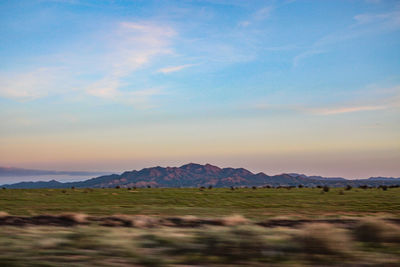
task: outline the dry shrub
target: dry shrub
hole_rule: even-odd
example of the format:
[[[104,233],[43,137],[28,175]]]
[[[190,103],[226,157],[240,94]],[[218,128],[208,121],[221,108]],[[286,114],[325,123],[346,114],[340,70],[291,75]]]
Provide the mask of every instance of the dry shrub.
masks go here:
[[[114,219],[116,218],[107,217],[107,218],[102,219],[100,223],[101,226],[114,227],[130,227],[131,225],[132,224],[126,225],[128,224],[124,221]]]
[[[350,247],[351,241],[348,235],[342,229],[334,228],[331,224],[317,223],[313,223],[304,226],[301,232],[293,235],[293,241],[298,245],[300,250],[310,255],[315,254],[342,255],[341,256],[347,255],[348,252],[351,251]]]
[[[225,217],[221,219],[221,223],[226,226],[232,226],[246,224],[248,223],[248,219],[247,219],[240,215],[230,215],[232,216]]]
[[[367,218],[369,219],[364,219],[359,222],[354,228],[353,232],[357,240],[364,242],[378,243],[385,242],[400,242],[400,228],[399,226],[385,221],[381,219],[373,218]]]
[[[175,217],[171,217],[164,219],[160,219],[159,223],[165,226],[170,226],[170,227],[174,226],[181,227],[196,227],[200,226],[210,220],[206,219],[200,219],[195,216],[189,215],[185,215],[187,216]],[[216,220],[212,220],[210,221],[214,221]],[[220,224],[220,221],[216,221],[219,222]]]
[[[185,266],[226,266],[227,262],[231,266],[242,266],[244,262],[251,260],[257,261],[266,257],[271,248],[267,241],[263,236],[264,232],[263,228],[247,226],[229,227],[219,228],[210,227],[199,229],[188,236],[176,235],[159,235],[156,230],[150,234],[140,236],[140,242],[143,247],[156,249],[167,256],[176,255],[184,256],[184,260]]]
[[[84,224],[88,223],[88,215],[83,213],[64,213],[59,215],[60,218],[64,218],[72,221],[78,224]]]
[[[186,222],[190,223],[194,223],[198,221],[199,219],[198,217],[191,215],[184,215],[186,216],[182,216],[181,219]]]
[[[143,215],[134,216],[121,214],[117,214],[109,217],[107,217],[103,219],[103,223],[100,225],[119,227],[128,227],[147,228],[154,227],[159,224],[159,220],[158,219]]]
[[[128,215],[120,214],[116,214],[111,216],[106,217],[102,217],[98,219],[99,223],[103,226],[116,227],[132,227],[133,225],[133,217]]]
[[[0,212],[0,218],[9,216],[9,214],[7,212],[1,211]]]
[[[159,224],[159,220],[149,216],[142,215],[138,216],[135,216],[132,221],[132,226],[140,228],[148,228],[157,226]]]
[[[62,247],[68,251],[74,250],[78,249],[78,250],[82,249],[88,251],[100,251],[109,246],[100,239],[97,230],[94,228],[87,227],[83,228],[77,228],[77,230],[70,232],[63,237],[67,239],[62,243]],[[75,266],[74,262],[71,262],[70,266]]]
[[[197,235],[195,240],[196,246],[196,252],[212,259],[218,257],[223,259],[227,262],[233,262],[237,263],[244,260],[255,258],[262,258],[270,248],[262,236],[262,233],[259,232],[258,228],[245,226],[247,227],[237,227],[231,228],[227,231],[223,230],[214,231],[210,229],[210,231],[202,232]]]
[[[39,249],[53,249],[64,245],[66,241],[64,238],[45,237],[37,240],[36,241],[36,245],[37,245]]]

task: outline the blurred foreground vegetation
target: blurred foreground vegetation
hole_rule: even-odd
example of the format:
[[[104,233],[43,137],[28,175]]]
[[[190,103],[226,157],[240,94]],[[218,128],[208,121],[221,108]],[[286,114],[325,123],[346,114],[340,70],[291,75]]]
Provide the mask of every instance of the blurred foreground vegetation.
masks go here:
[[[318,223],[302,225],[298,228],[281,227],[273,228],[266,228],[242,221],[238,224],[221,226],[206,226],[198,228],[152,227],[112,227],[90,226],[62,227],[18,227],[6,226],[0,227],[0,266],[179,266],[236,266],[240,265],[263,266],[279,266],[283,265],[304,266],[397,266],[400,261],[400,227],[396,225],[374,219],[362,220],[351,228]]]

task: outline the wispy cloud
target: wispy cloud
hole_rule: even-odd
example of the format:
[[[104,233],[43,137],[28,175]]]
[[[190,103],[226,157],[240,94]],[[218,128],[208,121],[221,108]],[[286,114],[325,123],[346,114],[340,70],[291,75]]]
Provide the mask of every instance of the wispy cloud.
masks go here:
[[[66,69],[54,67],[39,67],[39,68],[23,73],[0,73],[0,96],[2,97],[14,99],[23,101],[27,101],[43,97],[53,93],[61,93],[69,90],[73,90],[75,85],[71,80],[67,79],[70,75]]]
[[[370,111],[387,109],[389,107],[383,106],[349,106],[347,107],[342,107],[324,108],[310,109],[309,111],[314,114],[321,115],[332,115],[346,113],[350,113],[364,111]]]
[[[159,69],[157,72],[160,72],[165,74],[179,71],[189,67],[191,67],[197,64],[186,64],[184,65],[172,66]]]
[[[374,27],[378,27],[381,29],[386,30],[390,30],[399,29],[400,27],[400,10],[395,10],[395,11],[383,13],[369,13],[359,14],[353,17],[356,22],[355,26],[373,25]]]
[[[251,22],[247,20],[248,21],[241,21],[237,24],[241,27],[246,27],[250,25],[251,23]]]
[[[141,109],[149,109],[158,107],[158,105],[154,99],[156,97],[161,96],[167,94],[165,91],[159,88],[149,88],[151,89],[146,89],[130,92],[129,92],[120,96],[122,97],[121,101],[133,106],[136,108]]]
[[[262,8],[257,11],[254,15],[254,19],[257,20],[262,20],[266,19],[270,16],[273,9],[273,7],[272,6],[269,6]]]
[[[376,111],[381,110],[396,109],[400,107],[400,87],[399,85],[387,88],[383,87],[378,87],[366,88],[358,92],[357,97],[358,101],[351,103],[346,103],[338,104],[334,106],[312,108],[308,108],[304,111],[319,115],[333,115],[337,114],[358,112],[369,111]]]
[[[171,40],[177,33],[171,27],[154,24],[146,22],[136,23],[128,22],[124,22],[119,24],[115,34],[112,36],[111,45],[114,49],[108,53],[107,57],[109,68],[103,78],[87,86],[86,93],[103,98],[118,99],[123,93],[127,98],[137,96],[125,90],[124,91],[118,90],[123,86],[130,86],[122,80],[126,77],[130,76],[133,72],[150,63],[151,59],[159,55],[172,53]],[[136,101],[127,101],[134,103]]]
[[[251,15],[247,20],[241,21],[238,24],[239,27],[247,27],[256,22],[258,22],[266,19],[269,18],[273,9],[273,7],[271,6],[267,6],[258,10]]]
[[[119,93],[118,89],[120,86],[120,80],[116,77],[110,76],[112,77],[106,77],[102,79],[92,83],[86,87],[86,90],[85,90],[87,94],[102,98],[115,99],[116,97]]]
[[[329,51],[335,44],[373,34],[382,34],[383,32],[399,30],[400,28],[400,9],[397,7],[395,11],[383,13],[367,13],[355,15],[354,18],[355,23],[349,25],[343,29],[326,35],[317,40],[304,51],[293,58],[293,67],[297,66],[303,60],[312,56],[320,54]]]
[[[274,104],[274,100],[262,97],[254,101],[243,106],[246,109],[265,111],[277,111],[301,113],[317,115],[332,115],[349,113],[373,111],[386,110],[396,110],[400,108],[400,87],[399,85],[391,87],[383,87],[369,86],[356,92],[354,101],[341,102],[337,102],[333,104],[320,105],[316,105],[313,103],[300,103],[297,101],[291,101],[290,99],[286,99],[285,103],[279,104]]]
[[[141,90],[129,79],[134,73],[142,68],[151,66],[153,58],[174,53],[171,44],[173,39],[177,34],[174,29],[166,25],[162,25],[152,22],[143,21],[141,22],[125,22],[117,23],[111,31],[102,33],[102,42],[88,44],[101,52],[97,55],[86,55],[79,51],[63,51],[59,53],[65,53],[67,60],[61,62],[58,58],[54,60],[56,67],[39,67],[26,72],[0,73],[0,96],[4,97],[26,101],[53,95],[67,94],[72,92],[85,96],[93,96],[113,101],[133,104],[150,106],[148,103],[150,98],[157,94],[154,90],[149,94],[144,95]],[[82,77],[89,76],[94,78],[82,79]],[[74,69],[79,65],[79,71]]]
[[[333,115],[349,113],[361,112],[370,111],[385,110],[396,106],[391,105],[358,105],[350,106],[352,105],[343,106],[337,105],[339,106],[321,107],[302,107],[298,105],[275,105],[259,102],[257,102],[248,107],[254,110],[267,111],[279,111],[301,113],[317,115]]]
[[[295,56],[293,60],[293,66],[296,67],[299,65],[300,61],[301,61],[309,57],[320,54],[324,53],[325,51],[321,49],[311,49],[299,54],[300,55]]]

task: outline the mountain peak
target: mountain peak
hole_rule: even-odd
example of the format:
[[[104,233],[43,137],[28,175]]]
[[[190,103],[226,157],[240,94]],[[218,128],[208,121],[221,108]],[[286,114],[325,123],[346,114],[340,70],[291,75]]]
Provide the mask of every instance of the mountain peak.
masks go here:
[[[190,163],[185,165],[184,165],[179,168],[180,169],[187,171],[189,171],[195,173],[202,173],[211,175],[218,174],[220,171],[221,173],[221,168],[218,167],[210,164],[208,163],[204,165],[199,164],[195,163]]]
[[[199,168],[203,167],[203,165],[195,163],[190,163],[183,165],[180,167],[178,168],[185,169],[192,169]]]

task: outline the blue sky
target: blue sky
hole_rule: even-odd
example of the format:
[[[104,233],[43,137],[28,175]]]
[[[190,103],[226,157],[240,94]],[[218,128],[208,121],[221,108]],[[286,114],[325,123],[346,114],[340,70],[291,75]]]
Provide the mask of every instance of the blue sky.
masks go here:
[[[400,176],[400,74],[400,1],[216,1],[132,1],[33,0],[29,1],[1,1],[0,6],[0,146],[0,165],[52,169],[76,169],[118,171],[155,165],[177,165],[191,161],[241,167],[268,173],[301,172],[333,176],[362,177],[377,175]]]

